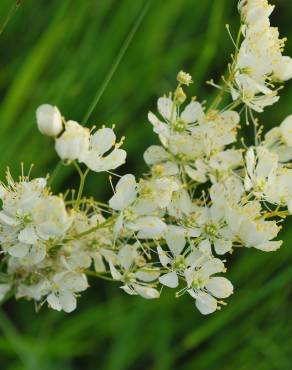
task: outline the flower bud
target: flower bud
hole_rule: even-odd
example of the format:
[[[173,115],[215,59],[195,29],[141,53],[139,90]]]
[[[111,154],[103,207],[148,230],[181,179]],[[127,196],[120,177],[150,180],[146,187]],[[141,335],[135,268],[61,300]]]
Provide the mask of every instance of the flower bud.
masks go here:
[[[50,104],[44,104],[40,106],[39,106],[36,111],[36,118],[39,131],[43,134],[48,136],[55,137],[59,135],[63,129],[61,113],[57,107],[49,105]]]
[[[180,104],[184,103],[184,102],[186,99],[186,95],[181,87],[178,87],[175,92],[175,97],[178,103]]]
[[[191,84],[192,82],[193,84],[192,78],[193,77],[189,74],[183,71],[180,71],[177,76],[177,81],[184,85],[188,85],[187,86]]]

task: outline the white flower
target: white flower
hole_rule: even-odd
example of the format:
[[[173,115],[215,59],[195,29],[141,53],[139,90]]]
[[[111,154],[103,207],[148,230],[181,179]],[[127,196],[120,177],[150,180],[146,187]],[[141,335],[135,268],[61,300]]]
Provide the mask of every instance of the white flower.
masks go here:
[[[292,77],[292,58],[288,56],[283,56],[279,59],[281,60],[274,66],[274,73],[273,75],[274,79],[281,81],[286,81],[291,79]]]
[[[170,98],[162,97],[158,99],[157,107],[160,114],[166,122],[166,123],[157,118],[153,113],[149,112],[148,117],[149,120],[153,126],[154,132],[159,135],[160,140],[162,144],[166,147],[169,145],[169,141],[172,135],[178,134],[182,134],[188,132],[191,125],[197,122],[202,118],[204,114],[203,109],[200,103],[194,101],[188,104],[180,115],[178,113],[176,104]]]
[[[107,171],[115,169],[125,163],[126,155],[125,151],[116,147],[116,137],[112,129],[108,128],[103,128],[98,130],[92,135],[90,137],[89,149],[82,160],[92,171],[98,172]],[[111,149],[112,151],[108,153]]]
[[[207,259],[203,258],[198,258],[191,267],[185,270],[185,277],[187,282],[188,292],[196,300],[196,306],[201,313],[205,315],[213,313],[218,307],[218,303],[217,298],[220,299],[229,297],[233,292],[233,287],[230,281],[223,277],[211,276],[218,273],[225,272],[225,268],[223,263],[221,260],[214,258]]]
[[[175,163],[174,158],[161,146],[155,145],[151,145],[144,153],[144,159],[147,165],[151,166],[152,174],[157,177],[169,176],[173,176],[179,174],[179,168],[177,163]]]
[[[269,21],[268,19],[272,12],[274,8],[274,6],[270,5],[267,0],[240,0],[238,6],[238,8],[240,11],[244,20],[244,22],[250,25],[254,24],[259,23],[263,26],[263,22],[269,25]]]
[[[38,128],[41,133],[45,135],[54,137],[58,136],[61,132],[63,128],[62,119],[61,114],[57,107],[49,105],[50,104],[44,104],[40,106],[39,106],[37,110],[36,111],[36,116]]]
[[[171,252],[171,254],[165,252],[159,245],[157,248],[158,255],[161,265],[166,268],[170,271],[160,276],[159,279],[160,283],[168,287],[172,288],[176,288],[179,283],[179,277],[177,276],[183,275],[183,272],[187,266],[187,261],[184,255],[181,254],[186,244],[186,234],[183,228],[175,226],[169,225],[164,237]]]
[[[65,130],[61,136],[55,140],[55,148],[57,153],[62,160],[77,160],[82,163],[89,149],[89,143],[90,133],[89,129],[82,126],[78,123],[71,120],[65,123]]]
[[[62,237],[71,225],[72,219],[68,214],[65,207],[64,200],[60,197],[54,196],[50,196],[39,200],[35,205],[32,211],[32,219],[35,226],[36,232],[38,236],[44,240],[47,240],[51,238],[55,238]]]
[[[119,250],[117,258],[118,258],[117,265],[119,265],[119,271],[111,261],[109,262],[111,274],[114,280],[122,281],[125,284],[120,287],[128,294],[133,295],[139,295],[146,299],[156,299],[160,297],[160,294],[158,290],[154,288],[153,281],[157,280],[159,273],[156,268],[147,268],[147,266],[144,266],[134,272],[132,270],[136,264],[136,260],[139,259],[138,247],[137,244],[133,245],[125,245]]]
[[[233,100],[241,99],[246,105],[257,112],[262,113],[265,107],[272,105],[279,100],[279,96],[277,96],[277,91],[273,91],[262,83],[255,80],[246,74],[237,74],[234,81],[234,85],[230,87]]]
[[[147,192],[144,187],[144,199],[142,194],[141,199],[137,198],[138,193],[137,184],[133,175],[129,174],[123,176],[118,182],[116,186],[116,191],[113,197],[110,199],[109,204],[114,210],[120,211],[120,215],[119,215],[114,228],[117,233],[124,227],[130,230],[138,232],[137,234],[138,238],[146,239],[149,238],[158,238],[164,231],[166,227],[165,223],[158,217],[153,215],[153,213],[158,206],[164,206],[164,202],[168,200],[168,196],[167,196],[169,189],[165,189],[165,194],[161,198],[162,204],[155,204],[155,199],[151,198],[155,193],[152,192],[150,187],[150,198],[146,196]],[[157,193],[157,203],[159,203],[158,197],[160,193]],[[166,193],[167,198],[164,197]],[[171,192],[174,191],[170,189]]]
[[[30,181],[27,179],[22,179],[18,182],[14,182],[9,173],[8,175],[8,185],[1,185],[2,191],[1,189],[2,210],[0,213],[0,223],[1,219],[5,224],[15,225],[21,223],[26,216],[30,213],[37,201],[47,194],[46,185],[46,178],[40,178],[34,179]]]
[[[200,235],[201,240],[201,244],[205,252],[211,254],[211,245],[214,245],[215,252],[219,255],[222,255],[226,253],[231,251],[232,247],[232,239],[226,238],[225,236],[226,226],[225,221],[222,214],[222,210],[219,205],[215,203],[210,207],[197,207],[194,214],[187,220],[189,224],[193,223],[193,226],[188,227],[190,235]]]
[[[75,310],[77,305],[76,297],[76,293],[82,292],[88,288],[87,280],[85,275],[72,272],[68,272],[64,271],[66,272],[61,272],[54,275],[51,281],[51,293],[47,297],[47,301],[50,307],[58,311],[64,310],[65,312],[69,313]]]
[[[292,214],[292,170],[287,168],[278,168],[278,171],[274,173],[270,180],[268,185],[265,190],[265,194],[268,201],[272,203],[288,207],[289,212]]]
[[[249,148],[246,154],[245,160],[246,164],[245,188],[247,191],[254,190],[255,194],[260,194],[264,193],[265,189],[268,185],[270,179],[278,166],[278,156],[270,151],[264,147],[259,147],[255,148]]]
[[[260,202],[252,201],[243,206],[234,206],[226,207],[225,214],[226,219],[229,229],[230,237],[236,237],[241,241],[243,245],[249,248],[252,247],[266,252],[277,250],[281,245],[283,241],[271,241],[276,237],[280,230],[280,227],[278,226],[276,221],[266,221],[260,213],[261,209]]]
[[[118,210],[120,211],[124,209],[130,205],[136,200],[137,194],[137,184],[134,176],[130,174],[127,174],[122,177],[118,182],[115,189],[115,193],[111,199],[109,200],[109,204],[114,210]]]
[[[43,298],[42,297],[46,295],[50,292],[50,287],[51,285],[48,279],[43,279],[38,282],[38,283],[30,285],[26,285],[25,283],[20,284],[17,288],[16,294],[16,298],[20,298],[25,297],[23,298],[34,299],[35,301],[39,301]]]

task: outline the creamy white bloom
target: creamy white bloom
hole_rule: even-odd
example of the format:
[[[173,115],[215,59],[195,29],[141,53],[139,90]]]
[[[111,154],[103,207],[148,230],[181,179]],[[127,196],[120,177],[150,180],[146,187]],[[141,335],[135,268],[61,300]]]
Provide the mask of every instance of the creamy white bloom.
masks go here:
[[[175,226],[169,225],[164,237],[169,248],[171,253],[165,252],[159,245],[157,248],[158,255],[160,262],[162,266],[170,271],[165,274],[161,275],[159,278],[160,283],[168,287],[172,288],[176,288],[179,283],[179,275],[182,275],[184,270],[187,266],[187,261],[184,255],[181,254],[186,244],[186,233],[183,228]]]
[[[274,10],[274,6],[270,5],[267,0],[240,0],[238,6],[239,11],[240,11],[243,18],[244,22],[250,25],[256,24],[259,23],[262,25],[269,25],[269,17],[273,11]]]
[[[62,160],[77,160],[80,162],[82,162],[87,154],[89,149],[89,145],[90,133],[89,129],[82,126],[77,122],[71,120],[65,123],[65,130],[61,136],[55,140],[55,148],[57,153]]]
[[[83,157],[81,161],[85,163],[92,171],[97,172],[107,171],[115,169],[125,163],[126,156],[126,152],[122,149],[116,148],[116,137],[112,129],[108,128],[103,128],[96,131],[90,138],[88,150]],[[108,153],[111,149],[112,151]]]
[[[283,122],[279,126],[272,129],[265,135],[265,140],[263,144],[265,146],[271,151],[277,154],[280,162],[286,162],[292,159],[292,115],[286,117]]]
[[[75,310],[77,306],[76,293],[82,292],[88,288],[87,280],[85,275],[72,272],[67,272],[66,271],[55,274],[51,280],[51,292],[46,299],[50,307],[58,311],[64,310],[65,312],[69,313]]]
[[[281,245],[283,241],[272,241],[278,235],[280,228],[275,221],[266,221],[260,213],[261,209],[260,202],[252,201],[243,206],[232,206],[226,207],[225,213],[228,226],[230,230],[230,236],[236,237],[241,241],[243,245],[249,248],[252,247],[266,252],[277,250]]]
[[[268,185],[269,181],[272,177],[278,166],[278,156],[270,151],[264,147],[259,146],[255,149],[253,148],[249,148],[246,154],[245,160],[246,164],[245,189],[249,192],[252,188],[256,194],[264,193],[265,189]]]
[[[40,132],[45,135],[55,137],[59,135],[63,129],[62,117],[60,112],[58,108],[56,106],[52,106],[48,104],[44,104],[40,106],[39,106],[36,111],[36,115],[37,125]]]
[[[72,219],[66,210],[65,206],[64,201],[61,197],[54,196],[50,196],[39,200],[35,205],[32,211],[32,217],[33,223],[35,227],[36,232],[39,237],[45,240],[52,238],[57,238],[63,236],[70,226],[71,225]]]
[[[233,287],[230,281],[223,277],[211,276],[225,271],[224,263],[220,260],[215,258],[207,258],[198,256],[193,265],[189,268],[185,270],[185,276],[189,294],[195,299],[197,308],[201,313],[205,315],[213,313],[218,307],[218,303],[217,299],[228,298],[233,292]]]
[[[159,271],[152,267],[148,267],[145,265],[137,269],[136,262],[139,262],[138,244],[131,245],[127,244],[122,247],[118,253],[117,260],[118,270],[112,261],[109,262],[110,266],[110,271],[113,279],[121,281],[125,284],[120,287],[128,294],[133,295],[139,295],[146,299],[156,299],[160,297],[160,294],[153,283],[157,279],[159,275]],[[137,270],[134,273],[133,270]]]
[[[292,214],[292,170],[287,168],[279,168],[279,170],[273,174],[273,175],[270,179],[269,183],[265,190],[265,194],[268,201],[272,203],[287,207],[290,213]]]
[[[120,211],[114,228],[116,232],[120,232],[124,226],[124,228],[137,232],[137,236],[142,239],[155,238],[159,237],[164,231],[166,227],[165,223],[158,217],[154,215],[154,211],[159,207],[166,207],[165,203],[170,202],[171,195],[174,190],[170,187],[173,183],[168,181],[165,185],[171,189],[165,187],[163,181],[160,184],[159,180],[153,184],[152,182],[144,183],[142,187],[138,184],[137,184],[134,176],[129,174],[122,177],[117,183],[114,196],[110,199],[109,204],[114,210]],[[156,188],[157,185],[160,192]],[[164,190],[164,194],[160,193]],[[140,192],[138,198],[138,190]]]

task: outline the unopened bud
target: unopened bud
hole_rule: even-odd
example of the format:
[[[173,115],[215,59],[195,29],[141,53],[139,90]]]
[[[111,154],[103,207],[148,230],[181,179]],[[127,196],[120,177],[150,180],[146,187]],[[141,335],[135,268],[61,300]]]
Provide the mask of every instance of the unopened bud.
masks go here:
[[[181,87],[180,87],[176,89],[175,93],[175,97],[178,103],[183,104],[186,99],[186,95]]]
[[[191,84],[192,82],[193,84],[192,78],[193,77],[189,74],[183,71],[180,71],[177,76],[177,81],[184,85],[188,85],[187,86]]]
[[[44,104],[40,106],[39,106],[36,111],[36,115],[37,125],[40,132],[45,135],[49,136],[54,137],[58,136],[61,132],[63,128],[61,113],[57,107],[49,105],[50,104]]]

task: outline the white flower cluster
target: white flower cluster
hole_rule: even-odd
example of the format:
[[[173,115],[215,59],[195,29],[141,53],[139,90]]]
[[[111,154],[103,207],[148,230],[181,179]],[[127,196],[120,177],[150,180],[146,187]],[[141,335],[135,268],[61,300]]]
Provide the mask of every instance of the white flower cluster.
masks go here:
[[[234,100],[240,100],[252,109],[258,112],[262,112],[265,107],[273,104],[279,100],[278,89],[274,86],[292,78],[292,59],[288,56],[282,55],[284,49],[286,38],[280,39],[278,28],[271,27],[269,18],[274,8],[267,0],[240,0],[239,7],[242,19],[242,23],[241,32],[244,38],[240,46],[238,46],[235,55],[234,62],[232,66],[232,78],[229,82],[231,93]]]
[[[57,107],[42,105],[37,110],[37,124],[42,133],[54,138],[56,151],[65,165],[73,164],[80,175],[80,185],[77,195],[74,191],[56,196],[51,193],[45,178],[31,180],[23,174],[16,183],[7,172],[7,182],[0,187],[2,206],[0,213],[0,241],[2,254],[1,267],[0,295],[3,299],[10,291],[18,298],[33,299],[39,307],[46,302],[53,309],[71,312],[76,308],[78,295],[89,287],[87,277],[92,276],[118,282],[126,293],[149,299],[159,298],[163,287],[176,289],[176,296],[188,293],[195,301],[195,305],[202,314],[209,314],[219,309],[233,292],[233,284],[225,277],[227,256],[238,248],[254,248],[267,252],[278,250],[282,242],[277,238],[283,219],[292,213],[292,116],[287,117],[280,126],[272,129],[261,138],[261,130],[255,133],[255,145],[245,146],[238,138],[242,109],[238,112],[234,109],[239,105],[260,112],[265,106],[278,100],[272,82],[291,78],[291,59],[282,55],[283,42],[279,40],[277,30],[270,27],[269,16],[273,8],[264,0],[246,0],[240,2],[239,7],[244,24],[240,27],[245,39],[237,49],[227,86],[221,88],[220,94],[208,108],[193,98],[186,104],[187,97],[184,88],[193,82],[191,76],[183,71],[177,75],[178,85],[174,92],[157,100],[158,115],[149,112],[148,117],[161,144],[150,146],[143,155],[149,170],[140,180],[131,174],[120,175],[108,204],[83,196],[84,182],[89,171],[110,173],[125,162],[126,155],[112,128],[88,129],[74,121],[65,121]],[[235,102],[222,109],[218,108],[222,94],[230,88]],[[251,115],[256,129],[259,122]]]

